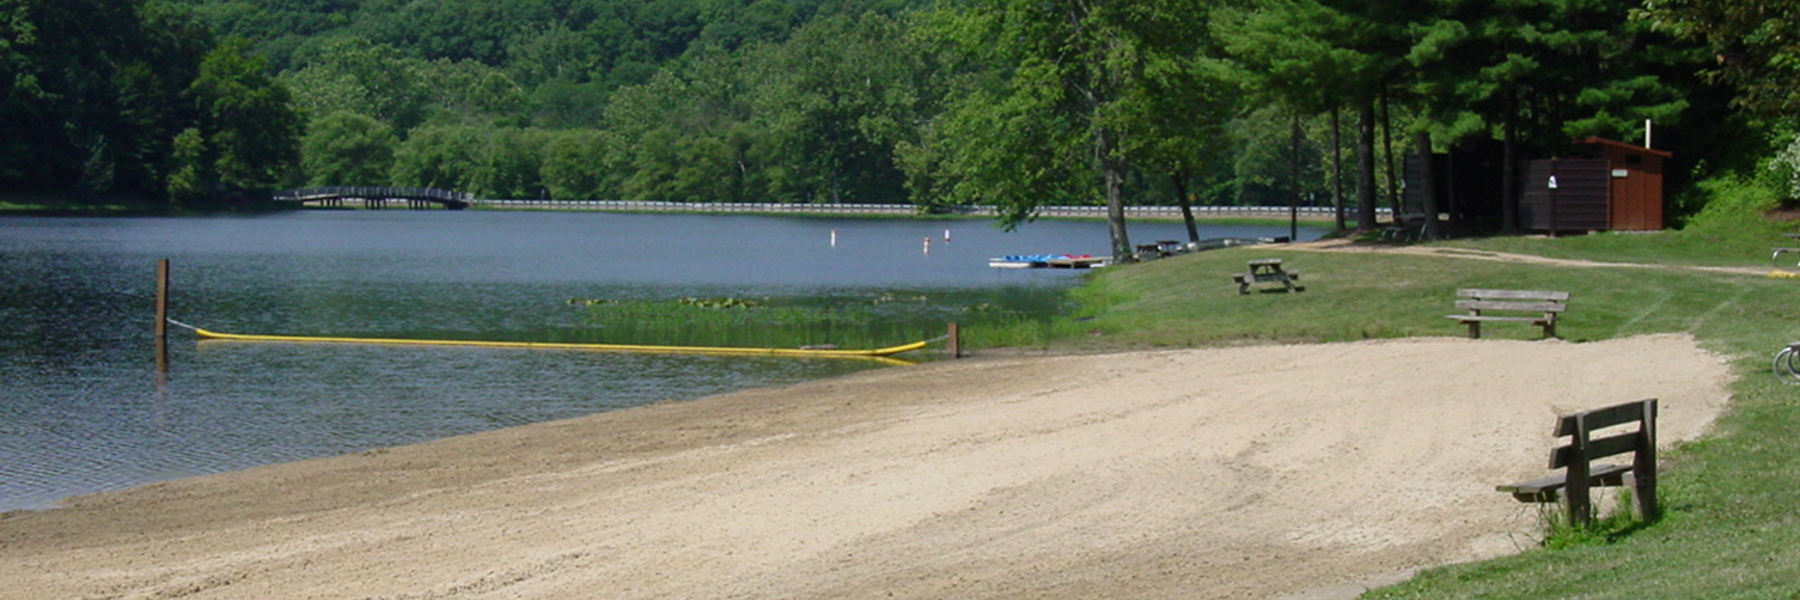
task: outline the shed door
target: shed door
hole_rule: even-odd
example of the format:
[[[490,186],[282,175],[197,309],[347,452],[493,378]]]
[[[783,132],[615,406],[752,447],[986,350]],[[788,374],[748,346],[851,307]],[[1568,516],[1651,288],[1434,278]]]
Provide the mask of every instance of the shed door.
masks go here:
[[[1661,162],[1659,157],[1638,157],[1639,161],[1620,161],[1627,164],[1613,164],[1611,184],[1611,229],[1623,231],[1647,231],[1660,230],[1662,226],[1663,208]]]

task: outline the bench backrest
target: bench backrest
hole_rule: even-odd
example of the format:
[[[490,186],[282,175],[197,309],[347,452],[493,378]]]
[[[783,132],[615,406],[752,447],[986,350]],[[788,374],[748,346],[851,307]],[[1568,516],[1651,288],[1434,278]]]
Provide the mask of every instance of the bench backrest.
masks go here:
[[[1561,291],[1478,289],[1465,288],[1457,290],[1456,308],[1477,312],[1484,310],[1501,310],[1531,312],[1558,313],[1566,310],[1570,293]]]
[[[1569,437],[1569,444],[1552,449],[1550,459],[1550,469],[1566,469],[1565,473],[1543,479],[1498,488],[1526,501],[1555,501],[1555,488],[1560,487],[1565,495],[1571,524],[1588,523],[1593,516],[1590,487],[1631,485],[1637,513],[1645,519],[1652,519],[1658,512],[1656,493],[1655,423],[1657,415],[1657,399],[1647,399],[1558,417],[1553,434],[1558,437]],[[1590,461],[1626,453],[1632,454],[1630,465],[1591,465]],[[1596,437],[1597,431],[1636,423],[1637,427],[1633,430]]]
[[[1569,444],[1552,449],[1549,468],[1558,469],[1574,465],[1583,459],[1590,461],[1626,453],[1637,453],[1641,450],[1653,450],[1655,445],[1655,423],[1657,408],[1656,398],[1560,416],[1553,435],[1571,438]],[[1598,430],[1634,423],[1638,425],[1637,429],[1595,439],[1594,434]]]

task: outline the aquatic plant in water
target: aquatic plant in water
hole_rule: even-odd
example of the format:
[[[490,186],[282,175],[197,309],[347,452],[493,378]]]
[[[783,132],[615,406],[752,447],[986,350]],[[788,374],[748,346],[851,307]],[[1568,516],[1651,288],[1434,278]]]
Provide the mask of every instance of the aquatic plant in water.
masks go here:
[[[1035,314],[991,300],[962,305],[955,297],[934,303],[930,294],[885,292],[871,296],[788,298],[685,297],[660,301],[589,299],[571,299],[570,304],[586,308],[579,342],[750,347],[814,347],[867,348],[888,346],[942,336],[949,322],[960,322],[966,331],[1034,330],[1050,313]],[[1020,339],[1016,332],[1006,339]]]

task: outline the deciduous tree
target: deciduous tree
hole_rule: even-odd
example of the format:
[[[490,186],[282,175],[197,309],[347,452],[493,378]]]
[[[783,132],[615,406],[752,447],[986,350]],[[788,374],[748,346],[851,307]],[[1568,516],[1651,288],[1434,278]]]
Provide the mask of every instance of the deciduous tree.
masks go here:
[[[391,127],[371,117],[346,111],[338,111],[312,120],[302,144],[302,164],[308,186],[388,186],[397,143]]]
[[[298,163],[302,120],[293,108],[289,91],[269,77],[264,59],[250,54],[249,43],[243,40],[232,40],[221,44],[201,61],[198,77],[188,89],[192,99],[204,115],[202,128],[212,160],[213,178],[225,192],[233,194],[268,190],[280,185],[292,166]]]
[[[1659,0],[1645,3],[1637,14],[1659,29],[1686,39],[1706,44],[1710,48],[1713,60],[1705,72],[1716,81],[1731,85],[1738,90],[1737,104],[1764,117],[1772,117],[1791,124],[1800,119],[1800,18],[1800,0]]]
[[[1041,205],[1071,198],[1096,199],[1106,206],[1113,255],[1127,261],[1133,253],[1124,218],[1124,187],[1134,159],[1132,150],[1149,147],[1133,137],[1162,135],[1145,118],[1135,98],[1150,91],[1151,68],[1162,56],[1174,57],[1191,50],[1190,41],[1182,32],[1196,32],[1208,7],[1200,0],[1081,0],[1048,3],[1025,0],[1004,0],[988,2],[942,1],[927,34],[950,44],[960,61],[953,65],[967,74],[937,127],[935,144],[944,155],[941,164],[956,181],[950,189],[956,201],[999,205],[1003,224],[1010,226],[1030,218]]]
[[[545,148],[541,176],[551,198],[563,199],[607,199],[620,197],[616,174],[620,170],[611,162],[619,156],[617,136],[597,130],[567,130],[553,133]]]
[[[479,194],[479,190],[472,189],[473,175],[481,162],[478,152],[482,146],[481,129],[468,126],[455,125],[451,126],[428,126],[415,129],[396,151],[392,179],[398,186],[450,189]]]
[[[894,146],[898,141],[917,138],[916,123],[924,118],[918,84],[923,75],[916,53],[910,49],[899,21],[879,15],[822,18],[800,29],[779,46],[769,46],[749,59],[770,64],[771,79],[757,83],[753,89],[755,118],[778,146],[782,177],[771,182],[777,195],[817,202],[905,202],[904,179],[894,160]]]

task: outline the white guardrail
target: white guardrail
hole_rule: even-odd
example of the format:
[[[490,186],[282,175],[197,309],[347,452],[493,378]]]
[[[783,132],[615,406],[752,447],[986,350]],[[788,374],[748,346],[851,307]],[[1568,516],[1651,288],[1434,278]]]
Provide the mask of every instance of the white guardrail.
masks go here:
[[[919,214],[919,205],[869,204],[745,203],[700,203],[653,201],[592,200],[472,199],[471,203],[477,207],[503,209],[620,211],[625,212],[672,212],[805,214],[809,213],[903,215]],[[1287,217],[1293,209],[1285,206],[1193,206],[1195,216]],[[1038,208],[1038,217],[1105,218],[1105,206],[1047,206]],[[1181,212],[1177,206],[1126,206],[1127,218],[1180,218]],[[1334,215],[1334,207],[1298,207],[1298,214],[1313,217]],[[951,214],[995,215],[994,207],[976,206],[953,209]],[[1377,208],[1378,215],[1392,214],[1389,208]]]

